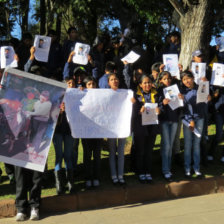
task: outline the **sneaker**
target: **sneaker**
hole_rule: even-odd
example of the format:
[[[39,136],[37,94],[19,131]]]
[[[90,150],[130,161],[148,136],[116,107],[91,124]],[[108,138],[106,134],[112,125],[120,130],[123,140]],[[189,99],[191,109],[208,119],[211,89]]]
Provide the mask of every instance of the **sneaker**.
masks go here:
[[[190,171],[186,171],[185,173],[185,177],[188,178],[192,177],[191,176],[191,172]]]
[[[37,208],[31,208],[31,211],[30,220],[39,220],[39,209]]]
[[[195,171],[195,174],[197,178],[201,178],[202,177],[202,173],[199,171]]]
[[[93,182],[93,186],[95,187],[99,187],[100,185],[100,183],[98,179],[94,179]]]
[[[141,183],[145,183],[146,179],[146,178],[145,174],[140,174],[139,176],[139,180]]]
[[[207,160],[209,161],[213,161],[214,160],[213,156],[207,156]]]
[[[166,181],[171,182],[172,182],[172,174],[171,173],[168,173],[164,174],[164,177]]]
[[[86,188],[88,188],[92,187],[92,183],[91,180],[87,180],[86,183]]]
[[[25,221],[26,217],[26,215],[24,213],[20,212],[18,212],[16,216],[16,221]]]
[[[118,180],[120,185],[125,185],[126,183],[123,177],[119,177]]]
[[[112,183],[115,185],[117,185],[119,182],[117,177],[112,177]]]
[[[223,164],[224,162],[224,155],[220,160]]]
[[[150,183],[151,181],[152,183],[152,179],[151,174],[146,174],[145,176],[145,180]]]

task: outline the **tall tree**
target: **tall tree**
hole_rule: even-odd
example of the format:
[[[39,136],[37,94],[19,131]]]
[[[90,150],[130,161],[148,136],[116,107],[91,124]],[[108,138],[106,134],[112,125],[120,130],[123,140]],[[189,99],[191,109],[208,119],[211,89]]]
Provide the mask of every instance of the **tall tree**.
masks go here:
[[[212,9],[211,1],[207,0],[203,0],[193,1],[185,0],[181,2],[176,0],[169,0],[173,6],[180,17],[179,20],[179,24],[181,32],[181,52],[180,56],[179,61],[186,69],[191,60],[191,55],[194,50],[201,49],[206,49],[210,43],[213,24],[214,12]]]

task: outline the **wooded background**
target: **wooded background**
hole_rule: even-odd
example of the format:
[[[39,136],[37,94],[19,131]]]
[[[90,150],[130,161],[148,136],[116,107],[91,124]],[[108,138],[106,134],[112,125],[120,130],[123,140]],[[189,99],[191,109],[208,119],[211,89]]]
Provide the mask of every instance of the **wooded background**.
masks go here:
[[[66,31],[70,25],[77,27],[80,37],[88,43],[92,44],[96,36],[101,34],[106,33],[113,37],[118,36],[125,28],[129,27],[134,35],[139,44],[147,49],[164,43],[166,35],[172,31],[177,30],[181,32],[181,47],[180,62],[186,67],[190,60],[192,51],[198,49],[202,49],[206,51],[210,43],[212,35],[220,34],[224,29],[224,0],[152,0],[148,1],[144,0],[50,0],[38,0],[34,2],[35,8],[33,18],[37,22],[33,24],[30,23],[28,15],[30,8],[31,0],[0,0],[0,39],[9,39],[11,31],[16,27],[14,25],[16,21],[22,29],[22,34],[28,31],[34,34],[47,34],[49,29],[55,29],[61,41],[66,40]],[[107,28],[117,20],[120,25],[111,30]]]

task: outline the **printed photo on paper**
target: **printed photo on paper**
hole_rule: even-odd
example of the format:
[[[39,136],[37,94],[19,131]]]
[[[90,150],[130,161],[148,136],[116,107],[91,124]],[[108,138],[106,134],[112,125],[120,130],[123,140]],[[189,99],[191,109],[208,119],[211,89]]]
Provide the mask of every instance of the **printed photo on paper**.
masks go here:
[[[34,75],[14,69],[6,69],[2,78],[0,93],[0,161],[18,166],[40,171],[44,171],[49,149],[59,113],[59,108],[63,98],[65,90],[65,84],[39,76]]]
[[[213,85],[220,86],[224,86],[224,64],[218,63],[214,63],[213,66],[212,73],[211,84]]]
[[[200,82],[198,88],[197,93],[197,97],[196,102],[199,103],[204,103],[202,102],[206,103],[208,102],[209,88],[209,81],[204,81],[206,82]]]
[[[197,85],[198,85],[201,80],[201,78],[205,77],[206,73],[206,63],[197,63],[193,62],[192,65],[191,69],[193,73],[194,76],[194,80]]]
[[[159,123],[158,119],[158,115],[156,111],[156,109],[158,106],[158,104],[156,103],[145,103],[145,110],[142,114],[142,125],[150,125],[157,124]]]
[[[35,54],[34,52],[35,58],[38,61],[44,62],[48,62],[48,58],[50,49],[51,41],[51,37],[45,36],[35,35],[34,45],[35,49]]]
[[[178,95],[180,92],[178,87],[175,83],[175,85],[170,86],[163,89],[164,95],[166,99],[170,99],[170,101],[168,105],[170,106],[172,110],[174,110],[178,108],[178,107],[182,107],[183,105],[183,100],[178,97]]]
[[[76,43],[75,48],[74,50],[75,54],[73,57],[73,63],[84,65],[86,65],[88,62],[88,56],[90,49],[90,45],[85,44],[81,43]]]
[[[179,80],[180,78],[180,74],[178,64],[178,55],[176,54],[164,54],[163,57],[163,63],[165,66],[164,71],[169,71],[173,77],[174,76],[178,78]]]
[[[4,46],[0,48],[1,49],[1,53],[0,60],[1,68],[6,68],[7,66],[12,67],[17,67],[18,65],[17,61],[14,59],[15,53],[14,48],[11,46]]]

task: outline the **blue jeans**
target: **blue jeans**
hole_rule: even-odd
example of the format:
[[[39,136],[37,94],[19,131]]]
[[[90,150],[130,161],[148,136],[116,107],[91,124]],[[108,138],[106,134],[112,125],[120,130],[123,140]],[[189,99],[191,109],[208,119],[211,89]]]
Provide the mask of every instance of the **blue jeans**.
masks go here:
[[[111,175],[112,179],[114,177],[123,177],[124,171],[124,149],[126,141],[126,139],[124,138],[121,138],[117,139],[108,139],[110,153],[109,154],[109,159]],[[118,171],[116,171],[116,150],[118,154],[118,161],[117,163]]]
[[[171,168],[172,150],[173,145],[177,129],[178,126],[178,122],[172,122],[166,121],[161,123],[162,133],[162,170],[163,174],[167,174],[170,172]]]
[[[74,152],[73,150],[74,142],[74,138],[70,135],[64,135],[59,133],[55,133],[53,138],[53,142],[55,150],[56,157],[55,164],[55,171],[59,171],[62,167],[62,161],[64,157],[66,171],[67,170],[73,170],[73,156]],[[64,144],[64,151],[63,148],[63,142]]]
[[[185,171],[187,172],[191,170],[191,159],[192,149],[193,151],[193,163],[194,161],[193,167],[194,171],[199,171],[200,169],[200,145],[201,137],[197,137],[189,128],[184,125],[183,127],[184,135],[184,153]],[[204,120],[205,119],[201,118],[195,121],[195,127],[201,135],[203,131]]]

